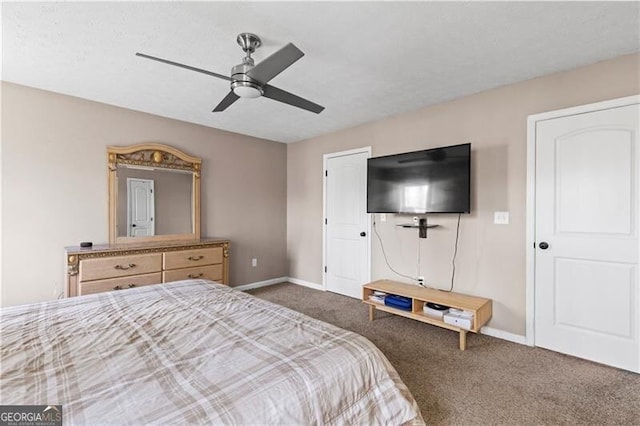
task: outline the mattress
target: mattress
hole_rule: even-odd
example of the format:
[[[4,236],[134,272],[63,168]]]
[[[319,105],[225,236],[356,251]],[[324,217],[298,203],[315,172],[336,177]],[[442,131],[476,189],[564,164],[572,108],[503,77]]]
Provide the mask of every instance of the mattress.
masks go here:
[[[0,315],[1,351],[0,374],[0,404],[63,405],[63,424],[310,424],[423,424],[416,402],[384,355],[364,337],[222,285],[207,280],[190,280],[1,309]]]

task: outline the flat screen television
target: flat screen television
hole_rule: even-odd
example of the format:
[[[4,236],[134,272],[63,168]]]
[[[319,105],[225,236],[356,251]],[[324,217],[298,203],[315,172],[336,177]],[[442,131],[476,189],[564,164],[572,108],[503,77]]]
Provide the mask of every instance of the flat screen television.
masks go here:
[[[367,174],[367,213],[400,213],[415,214],[438,213],[470,213],[470,167],[471,143],[372,158],[368,159]]]

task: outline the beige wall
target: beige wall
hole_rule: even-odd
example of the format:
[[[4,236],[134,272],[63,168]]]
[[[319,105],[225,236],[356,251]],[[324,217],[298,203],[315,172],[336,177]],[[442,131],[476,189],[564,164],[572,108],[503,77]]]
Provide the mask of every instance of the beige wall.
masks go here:
[[[640,55],[627,55],[616,59],[503,87],[287,146],[287,247],[290,277],[322,284],[322,168],[323,154],[371,145],[374,156],[472,142],[472,214],[462,216],[456,274],[455,291],[488,297],[494,300],[494,316],[488,326],[522,336],[525,331],[525,220],[526,170],[526,119],[532,114],[640,93]],[[457,215],[431,215],[429,221],[443,226],[429,231],[428,239],[421,241],[421,272],[429,285],[448,289],[449,285]],[[404,274],[414,275],[416,270],[417,230],[396,228],[395,223],[406,222],[410,217],[388,215],[388,221],[378,225],[391,265]],[[372,238],[372,277],[406,280],[393,274],[386,266],[376,239]],[[493,211],[510,211],[512,223],[506,225],[493,225]]]
[[[102,243],[108,241],[106,146],[153,142],[168,144],[203,159],[202,188],[202,236],[228,237],[232,242],[230,277],[233,286],[287,275],[286,246],[286,145],[209,128],[8,83],[2,83],[2,301],[5,306],[52,299],[62,291],[64,276],[64,246],[77,245],[81,240]],[[251,257],[258,257],[258,268],[251,268]]]

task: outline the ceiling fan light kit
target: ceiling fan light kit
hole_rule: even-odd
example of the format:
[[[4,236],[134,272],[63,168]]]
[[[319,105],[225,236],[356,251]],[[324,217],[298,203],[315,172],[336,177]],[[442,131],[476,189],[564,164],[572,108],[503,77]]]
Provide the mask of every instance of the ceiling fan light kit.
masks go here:
[[[257,85],[250,82],[242,82],[238,81],[231,84],[231,88],[236,95],[242,98],[257,98],[263,95],[263,91],[261,87]]]
[[[248,33],[243,33],[238,36],[237,41],[247,56],[244,58],[242,63],[231,68],[231,89],[237,96],[245,98],[256,98],[263,95],[263,91],[261,85],[246,75],[254,66],[254,61],[250,55],[254,52],[257,47],[261,46],[261,41],[258,36]]]
[[[230,91],[220,103],[214,108],[213,112],[223,111],[240,98],[256,98],[262,96],[315,113],[320,113],[324,107],[290,93],[267,84],[272,79],[294,63],[305,54],[295,46],[291,42],[256,65],[251,55],[262,44],[261,40],[257,35],[250,33],[240,33],[237,38],[237,42],[246,54],[241,64],[232,67],[230,78],[223,75],[164,59],[136,52],[137,56],[202,73],[215,77],[230,81]]]

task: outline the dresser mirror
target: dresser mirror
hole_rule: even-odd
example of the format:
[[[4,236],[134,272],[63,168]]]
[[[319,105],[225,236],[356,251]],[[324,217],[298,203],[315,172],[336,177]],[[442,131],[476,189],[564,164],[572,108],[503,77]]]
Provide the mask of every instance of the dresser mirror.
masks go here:
[[[113,244],[118,243],[135,243],[151,241],[191,240],[200,238],[200,185],[201,159],[187,154],[167,145],[148,143],[124,147],[108,147],[109,213],[109,242]]]

